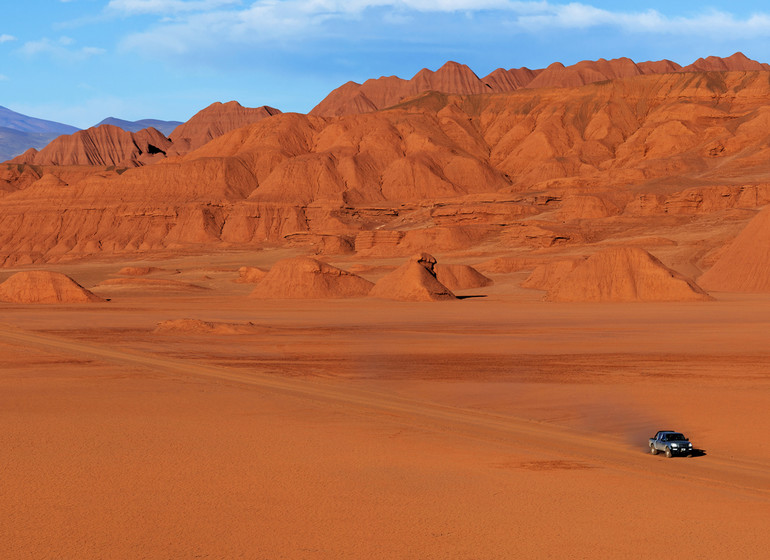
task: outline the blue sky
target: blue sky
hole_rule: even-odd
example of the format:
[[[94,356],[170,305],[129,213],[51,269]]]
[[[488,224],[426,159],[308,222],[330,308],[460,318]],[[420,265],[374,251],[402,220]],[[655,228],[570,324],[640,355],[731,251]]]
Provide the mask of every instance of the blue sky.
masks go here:
[[[644,6],[603,0],[580,2],[484,0],[27,0],[6,6],[0,25],[0,104],[20,113],[86,128],[109,116],[132,120],[151,118],[183,121],[214,101],[236,100],[247,106],[271,105],[285,111],[307,112],[330,91],[345,81],[390,75],[408,78],[424,67],[435,69],[448,60],[466,63],[481,77],[499,67],[543,67],[557,60],[569,65],[580,60],[626,56],[638,61],[667,58],[685,65],[704,55],[727,56],[737,51],[764,62],[770,62],[770,8],[758,2],[736,0],[728,4],[688,1],[646,2]]]

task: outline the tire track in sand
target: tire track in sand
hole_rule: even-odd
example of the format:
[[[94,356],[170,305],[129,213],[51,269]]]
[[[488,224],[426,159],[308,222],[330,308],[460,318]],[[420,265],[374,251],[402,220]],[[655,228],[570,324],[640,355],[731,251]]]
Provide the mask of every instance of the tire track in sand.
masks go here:
[[[647,455],[618,441],[609,442],[606,435],[597,436],[535,421],[472,409],[454,407],[358,388],[338,382],[280,377],[253,371],[245,372],[189,361],[88,343],[40,333],[20,330],[9,325],[0,324],[0,339],[25,346],[58,351],[76,355],[85,355],[105,361],[149,368],[183,377],[238,383],[344,408],[349,411],[352,406],[364,411],[389,415],[391,421],[452,434],[455,436],[492,442],[504,448],[530,450],[555,458],[568,457],[630,473],[636,476],[672,478],[681,483],[725,487],[755,495],[770,496],[770,465],[715,456],[709,456],[689,461],[668,461]]]

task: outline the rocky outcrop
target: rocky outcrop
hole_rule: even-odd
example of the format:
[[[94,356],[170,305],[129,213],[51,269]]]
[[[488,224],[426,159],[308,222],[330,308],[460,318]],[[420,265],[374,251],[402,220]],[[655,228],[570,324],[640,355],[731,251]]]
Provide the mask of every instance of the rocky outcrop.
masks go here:
[[[711,268],[704,273],[698,280],[699,284],[708,290],[717,291],[742,292],[770,292],[770,205],[757,214],[733,241],[726,248]]]
[[[433,256],[427,253],[421,253],[413,257],[399,268],[380,279],[368,294],[373,297],[403,301],[443,301],[456,299],[455,295],[437,279],[435,270],[436,260]]]
[[[460,264],[435,264],[434,271],[439,282],[451,290],[461,290],[485,287],[493,284],[493,280],[482,274],[472,266]]]
[[[770,112],[763,101],[770,97],[770,81],[764,72],[646,74],[574,88],[554,88],[511,94],[465,96],[428,92],[387,111],[331,118],[282,113],[225,133],[192,152],[129,170],[98,167],[15,164],[0,165],[0,261],[5,267],[69,259],[97,253],[123,254],[192,247],[197,249],[251,248],[269,245],[300,247],[304,252],[382,257],[405,256],[428,247],[438,252],[467,251],[470,256],[485,246],[510,256],[604,242],[635,244],[626,237],[667,238],[690,217],[722,212],[732,221],[748,221],[749,210],[770,202],[770,146],[766,141]],[[703,241],[691,263],[702,269],[699,259],[737,232],[737,227]]]
[[[243,266],[238,269],[239,275],[235,282],[244,283],[250,283],[255,284],[261,281],[266,276],[268,271],[262,269],[258,267]]]
[[[32,149],[15,158],[10,162],[37,165],[75,166],[102,166],[133,167],[153,162],[165,156],[171,144],[170,140],[153,128],[147,128],[135,133],[129,132],[112,125],[102,125],[97,127],[79,131],[71,135],[59,136],[40,151]]]
[[[202,146],[211,140],[228,132],[259,121],[282,112],[277,109],[266,106],[254,108],[243,107],[236,100],[225,103],[215,103],[198,112],[186,122],[176,127],[170,135],[173,144],[168,151],[168,155],[178,155],[188,153]]]
[[[63,274],[49,271],[25,271],[14,274],[0,285],[0,301],[27,304],[45,303],[50,304],[85,303],[101,302],[105,300],[86,289],[69,277]]]
[[[657,259],[642,249],[617,247],[608,249],[595,253],[561,278],[547,293],[546,299],[551,301],[566,302],[620,302],[707,301],[712,299],[705,291],[692,281],[665,266]]]
[[[316,299],[361,297],[367,295],[374,284],[350,272],[337,268],[315,259],[307,257],[295,257],[277,262],[259,282],[250,297],[262,299]]]

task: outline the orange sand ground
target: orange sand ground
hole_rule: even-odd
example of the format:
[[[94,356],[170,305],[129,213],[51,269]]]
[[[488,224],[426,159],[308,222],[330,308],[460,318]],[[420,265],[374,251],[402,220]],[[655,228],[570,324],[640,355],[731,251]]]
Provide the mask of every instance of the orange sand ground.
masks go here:
[[[669,551],[686,558],[762,558],[770,546],[770,295],[712,293],[718,301],[657,304],[583,304],[542,302],[543,293],[517,287],[527,274],[493,275],[495,285],[457,294],[488,296],[436,303],[407,303],[365,298],[349,300],[256,300],[247,297],[254,285],[235,282],[240,265],[268,267],[282,255],[268,253],[181,258],[152,262],[106,262],[56,267],[110,302],[75,305],[0,305],[0,558],[242,558],[246,559],[473,558],[657,558]],[[168,270],[168,278],[210,289],[163,291],[163,285],[96,285],[115,276],[122,267],[151,265]],[[669,459],[645,453],[645,440],[659,429],[683,430],[705,456]],[[241,326],[237,329],[157,330],[158,322],[185,318]]]

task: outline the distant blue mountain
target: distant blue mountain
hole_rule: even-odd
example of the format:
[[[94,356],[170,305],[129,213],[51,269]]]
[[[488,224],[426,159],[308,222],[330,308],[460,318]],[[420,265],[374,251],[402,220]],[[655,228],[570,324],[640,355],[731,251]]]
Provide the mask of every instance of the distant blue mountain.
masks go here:
[[[76,127],[56,122],[27,116],[0,106],[0,161],[6,161],[24,152],[30,148],[42,149],[53,139],[64,134],[71,134],[78,131]]]
[[[184,123],[177,121],[166,121],[154,119],[146,119],[135,121],[128,121],[112,117],[108,117],[97,124],[96,126],[107,124],[117,126],[129,132],[136,132],[145,128],[152,127],[156,129],[166,136],[169,136],[176,127]]]
[[[0,127],[8,128],[22,132],[38,133],[62,135],[63,134],[71,134],[78,131],[76,127],[56,122],[31,117],[15,112],[4,107],[0,106]]]

